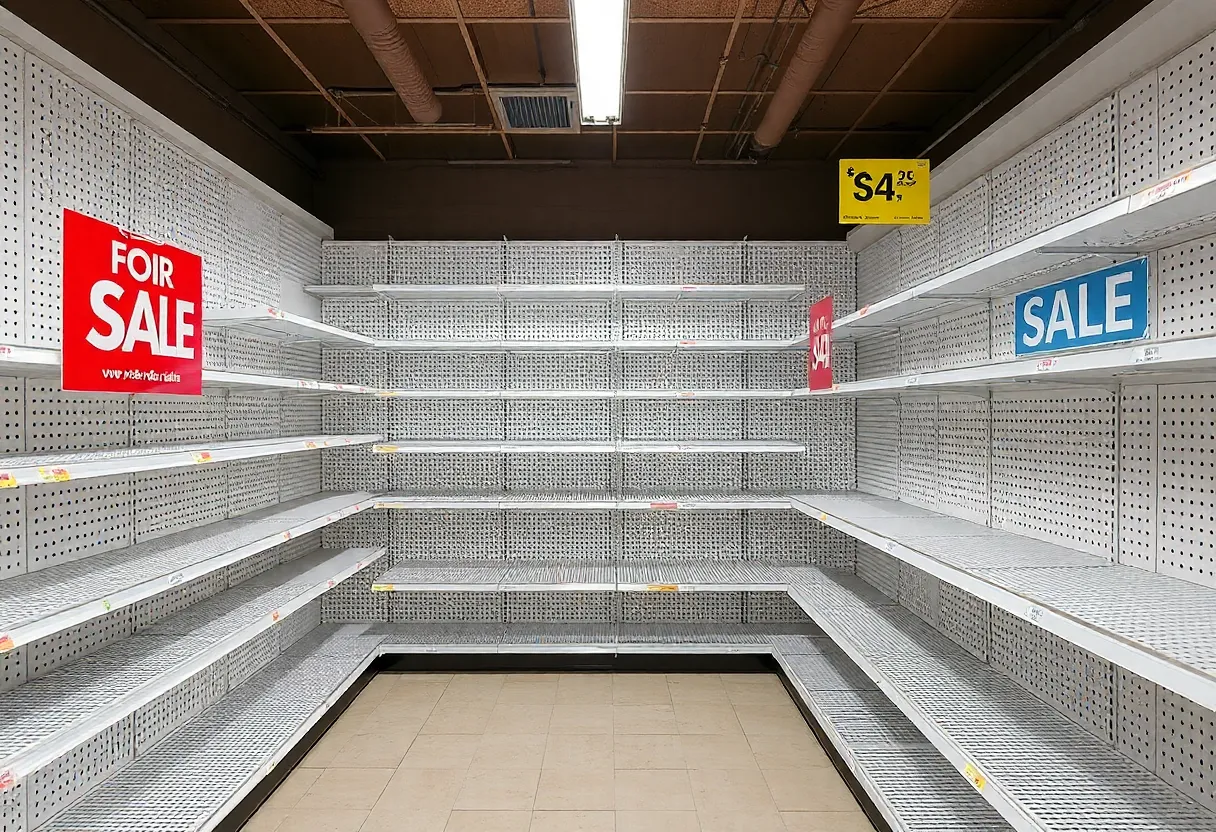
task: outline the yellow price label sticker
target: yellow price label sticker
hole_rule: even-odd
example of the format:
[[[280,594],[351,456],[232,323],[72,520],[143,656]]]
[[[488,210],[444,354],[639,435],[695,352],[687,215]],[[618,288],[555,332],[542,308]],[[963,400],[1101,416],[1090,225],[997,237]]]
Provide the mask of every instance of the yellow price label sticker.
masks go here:
[[[826,513],[820,513],[819,517],[818,518],[820,522],[825,523],[827,522],[828,516]]]
[[[0,635],[0,652],[7,652],[15,649],[15,643],[11,636],[6,634],[4,635]]]
[[[377,444],[372,446],[373,453],[393,453],[397,452],[398,448],[396,445],[382,444]]]
[[[977,766],[971,763],[967,763],[964,768],[964,776],[973,786],[978,791],[982,792],[986,785],[986,777]]]
[[[381,592],[392,592],[395,588],[394,584],[388,583],[376,583],[371,586],[372,591]]]
[[[104,610],[107,612],[111,611],[112,607],[111,602],[106,599],[102,599],[101,604]]]
[[[648,591],[657,592],[678,592],[679,588],[677,584],[650,584],[647,588]]]
[[[204,464],[214,461],[211,452],[204,451],[195,453],[192,454],[193,461],[197,464]]]
[[[903,225],[926,224],[930,223],[930,168],[928,159],[841,159],[839,171],[839,221],[843,224],[886,224]]]
[[[72,478],[67,468],[57,467],[40,467],[38,470],[42,480],[46,482],[63,482],[68,481]]]
[[[0,473],[0,489],[7,488],[13,488],[18,487],[18,483],[16,477],[12,474],[8,472]]]

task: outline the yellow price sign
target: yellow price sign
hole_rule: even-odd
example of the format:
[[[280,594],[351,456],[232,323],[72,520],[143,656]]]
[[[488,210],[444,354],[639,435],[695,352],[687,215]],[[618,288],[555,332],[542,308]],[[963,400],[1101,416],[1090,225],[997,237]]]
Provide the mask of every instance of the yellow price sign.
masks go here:
[[[930,169],[928,159],[903,160],[893,159],[841,159],[840,167],[839,221],[843,224],[886,224],[905,225],[926,224],[930,223]]]
[[[977,766],[971,763],[966,763],[964,770],[964,776],[973,786],[978,791],[983,792],[986,785],[986,777]]]

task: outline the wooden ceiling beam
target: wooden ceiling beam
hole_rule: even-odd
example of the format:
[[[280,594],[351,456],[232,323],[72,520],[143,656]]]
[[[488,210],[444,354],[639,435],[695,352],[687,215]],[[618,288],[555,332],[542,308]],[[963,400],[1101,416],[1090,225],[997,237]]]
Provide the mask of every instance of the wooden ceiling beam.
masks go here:
[[[738,0],[737,9],[723,49],[716,75],[706,106],[697,140],[692,155],[692,161],[696,163],[720,88],[720,87],[743,15],[748,0]]]
[[[284,131],[298,135],[478,135],[495,135],[501,132],[495,124],[452,124],[418,125],[331,126],[321,126]],[[654,129],[650,130],[618,128],[612,132],[618,135],[677,135],[696,136],[700,134],[709,135],[736,135],[739,131],[724,129]],[[834,136],[846,134],[844,129],[799,129],[789,131],[788,138],[795,139],[806,136],[827,135]],[[926,131],[910,129],[875,129],[857,131],[852,135],[924,135]],[[607,128],[598,130],[588,129],[581,133],[547,134],[572,136],[587,135],[609,135]]]
[[[253,21],[243,18],[199,17],[151,17],[149,21],[162,25],[220,26],[253,25]],[[1057,24],[1062,18],[1046,17],[1023,17],[1019,18],[952,18],[948,23],[958,25],[1028,25],[1039,26]],[[521,24],[569,24],[569,17],[465,17],[464,22],[468,25]],[[731,24],[735,18],[713,17],[639,17],[630,19],[630,23],[643,24]],[[336,25],[349,23],[345,17],[266,17],[262,19],[272,25]],[[937,18],[925,17],[855,17],[856,23],[880,25],[923,24],[934,22]],[[409,25],[457,24],[457,17],[399,17],[397,22]],[[772,18],[742,17],[740,24],[772,24]],[[795,22],[808,19],[804,16],[792,18]]]
[[[625,90],[624,95],[631,96],[702,96],[711,94],[712,90]],[[241,96],[313,96],[322,94],[316,90],[297,90],[270,89],[266,90],[240,90]],[[972,95],[971,91],[961,90],[888,90],[885,95],[928,96],[959,96]],[[364,97],[397,97],[393,90],[358,90],[330,88],[331,93],[351,98]],[[819,96],[878,95],[879,90],[818,90],[813,93]],[[768,96],[774,93],[770,90],[718,90],[718,96]],[[435,90],[436,95],[442,97],[475,96],[483,95],[478,89],[450,89],[446,90]]]
[[[452,0],[452,5],[456,20],[470,60],[475,70],[480,88],[490,112],[493,123],[504,147],[508,160],[514,159],[515,155],[511,142],[503,128],[490,93],[486,75],[482,66],[480,57],[470,34],[467,22],[460,7],[460,0]]]

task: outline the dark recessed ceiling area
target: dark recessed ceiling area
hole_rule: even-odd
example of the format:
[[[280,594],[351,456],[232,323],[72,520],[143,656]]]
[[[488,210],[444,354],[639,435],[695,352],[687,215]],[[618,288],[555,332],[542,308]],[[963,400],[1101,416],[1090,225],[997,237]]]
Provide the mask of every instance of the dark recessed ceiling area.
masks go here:
[[[100,0],[111,6],[122,4],[186,49],[248,103],[319,160],[499,162],[513,159],[727,163],[748,157],[750,140],[803,33],[815,0],[631,0],[622,122],[616,127],[583,127],[579,133],[527,134],[504,131],[487,95],[497,87],[572,87],[576,82],[571,26],[565,0],[389,0],[406,40],[442,103],[442,119],[434,126],[414,123],[337,0]],[[768,158],[781,162],[819,162],[843,157],[920,155],[1043,52],[1071,38],[1096,13],[1131,15],[1144,3],[1112,0],[864,0],[787,132]]]

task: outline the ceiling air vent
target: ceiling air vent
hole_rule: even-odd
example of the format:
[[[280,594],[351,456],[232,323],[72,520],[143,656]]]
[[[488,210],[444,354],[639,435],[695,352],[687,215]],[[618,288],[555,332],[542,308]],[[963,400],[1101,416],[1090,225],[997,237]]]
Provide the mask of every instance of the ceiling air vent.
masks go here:
[[[579,133],[577,94],[575,88],[546,87],[542,88],[491,88],[490,93],[502,124],[508,133]]]

